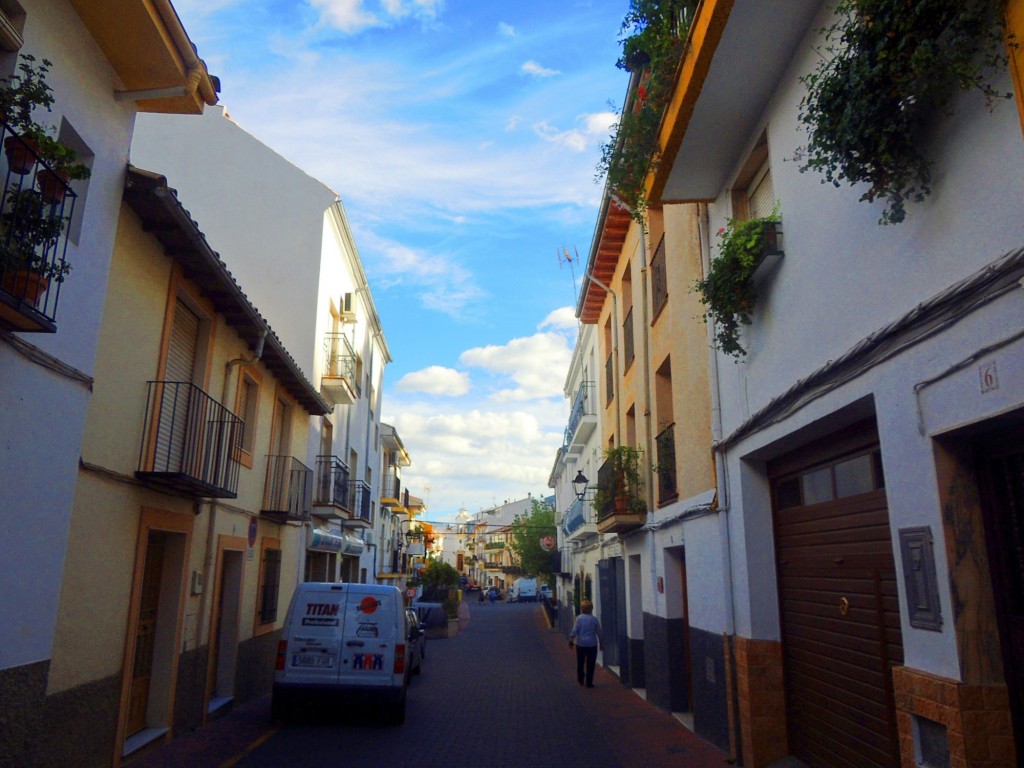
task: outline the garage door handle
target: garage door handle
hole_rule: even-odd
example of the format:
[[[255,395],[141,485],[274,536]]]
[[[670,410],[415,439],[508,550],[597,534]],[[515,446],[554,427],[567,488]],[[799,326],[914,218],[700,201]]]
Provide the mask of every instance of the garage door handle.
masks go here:
[[[362,647],[366,644],[362,641],[349,641],[345,644],[350,647]]]

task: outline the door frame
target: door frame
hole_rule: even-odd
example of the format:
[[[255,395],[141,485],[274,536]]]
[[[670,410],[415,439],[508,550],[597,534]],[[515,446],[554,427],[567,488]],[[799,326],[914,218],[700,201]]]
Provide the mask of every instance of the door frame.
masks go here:
[[[216,691],[217,669],[217,658],[219,654],[222,595],[224,584],[224,572],[225,556],[227,552],[238,553],[240,557],[239,590],[237,610],[234,619],[240,636],[245,588],[245,567],[248,542],[246,538],[222,534],[217,537],[217,549],[214,569],[215,579],[210,609],[209,626],[209,633],[207,645],[207,675],[202,709],[204,725],[210,717],[209,704]],[[235,670],[237,675],[237,656]]]
[[[174,639],[168,696],[168,711],[173,713],[187,599],[188,566],[190,561],[191,544],[194,521],[194,515],[142,507],[137,535],[128,614],[123,653],[121,680],[113,766],[119,766],[122,761],[131,693],[132,671],[134,663],[136,627],[139,617],[143,578],[145,570],[149,536],[152,531],[184,536],[184,549],[178,591],[179,598],[177,614],[174,618]],[[173,732],[173,716],[167,724],[168,730],[163,739],[171,738]]]

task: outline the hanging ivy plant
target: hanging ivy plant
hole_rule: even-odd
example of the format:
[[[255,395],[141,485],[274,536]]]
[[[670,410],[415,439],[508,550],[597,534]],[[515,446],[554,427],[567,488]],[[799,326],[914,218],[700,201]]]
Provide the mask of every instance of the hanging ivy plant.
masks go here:
[[[596,175],[597,181],[607,177],[608,186],[630,209],[633,216],[642,223],[647,201],[644,183],[648,172],[657,166],[660,156],[658,134],[665,108],[671,96],[676,71],[683,52],[695,4],[694,0],[631,0],[630,9],[624,19],[620,33],[629,33],[621,40],[623,52],[616,64],[618,68],[641,75],[631,81],[634,85],[609,139],[602,147]]]
[[[833,25],[820,30],[826,40],[818,68],[801,79],[808,89],[800,105],[799,119],[808,129],[809,142],[796,158],[803,163],[801,169],[824,173],[824,180],[840,187],[841,182],[869,184],[861,201],[885,200],[886,206],[879,223],[898,223],[905,219],[907,201],[921,202],[930,192],[932,162],[922,153],[921,128],[937,111],[947,109],[956,90],[980,90],[988,107],[1013,95],[995,90],[988,77],[1007,64],[1006,38],[1002,23],[1007,0],[839,0]]]
[[[704,279],[696,281],[693,288],[706,308],[704,319],[715,323],[715,342],[719,350],[738,359],[747,353],[739,342],[741,325],[749,325],[757,297],[753,281],[754,273],[766,254],[770,240],[766,236],[767,227],[775,227],[780,218],[777,210],[769,216],[740,221],[733,219],[729,220],[726,227],[718,231],[719,255],[711,261],[709,271]]]

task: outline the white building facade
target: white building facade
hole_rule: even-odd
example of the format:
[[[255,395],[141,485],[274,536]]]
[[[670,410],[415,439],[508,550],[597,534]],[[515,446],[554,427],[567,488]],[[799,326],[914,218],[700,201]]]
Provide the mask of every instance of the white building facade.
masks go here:
[[[155,116],[141,122],[132,148],[132,159],[140,165],[157,163],[171,185],[200,210],[209,211],[207,237],[218,243],[222,257],[268,317],[304,372],[334,407],[333,413],[315,420],[309,439],[307,462],[315,471],[313,518],[307,522],[307,550],[302,566],[304,580],[374,581],[377,542],[374,538],[382,489],[381,397],[384,371],[391,356],[339,195],[248,134],[220,107],[195,120],[180,120],[173,116]],[[275,279],[286,268],[289,280]]]

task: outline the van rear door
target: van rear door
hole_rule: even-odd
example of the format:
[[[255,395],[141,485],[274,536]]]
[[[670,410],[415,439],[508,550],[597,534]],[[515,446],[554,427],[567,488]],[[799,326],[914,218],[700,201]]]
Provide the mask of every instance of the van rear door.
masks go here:
[[[297,587],[286,628],[288,633],[284,675],[286,682],[296,684],[337,684],[341,668],[341,641],[343,634],[347,594],[343,584],[315,583],[304,583]]]
[[[405,637],[398,634],[406,624],[404,612],[399,604],[400,594],[397,589],[363,584],[347,584],[349,591],[341,650],[342,657],[340,673],[342,685],[361,687],[393,686],[400,685],[405,673]],[[396,668],[396,652],[400,654],[400,662]]]

